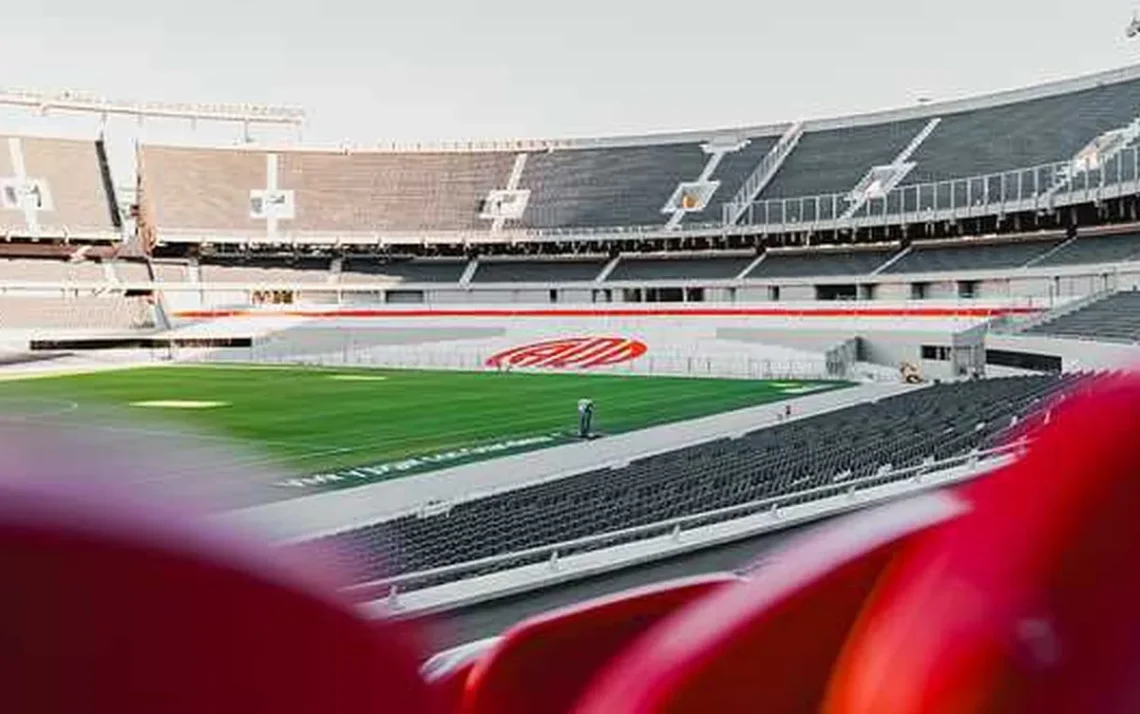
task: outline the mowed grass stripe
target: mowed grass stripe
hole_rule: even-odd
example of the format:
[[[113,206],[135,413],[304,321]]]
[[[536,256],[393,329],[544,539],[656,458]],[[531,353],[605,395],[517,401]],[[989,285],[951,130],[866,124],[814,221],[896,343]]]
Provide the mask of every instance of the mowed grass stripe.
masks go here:
[[[614,433],[786,399],[786,395],[769,381],[599,375],[286,368],[198,367],[180,366],[75,375],[0,384],[0,395],[49,397],[131,410],[130,402],[168,400],[227,402],[223,408],[196,410],[133,409],[143,428],[152,427],[155,416],[233,437],[292,463],[297,474],[391,461],[509,439],[559,432],[570,434],[576,429],[576,401],[586,396],[597,404],[595,427],[605,433]],[[378,381],[328,379],[334,374],[386,377]],[[842,383],[821,383],[824,388],[839,388]]]

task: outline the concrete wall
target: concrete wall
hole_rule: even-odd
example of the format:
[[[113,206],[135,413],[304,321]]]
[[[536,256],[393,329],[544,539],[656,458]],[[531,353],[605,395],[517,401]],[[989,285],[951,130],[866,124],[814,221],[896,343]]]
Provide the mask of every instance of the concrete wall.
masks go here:
[[[595,368],[621,372],[730,376],[821,376],[826,373],[824,353],[847,339],[861,338],[863,361],[894,368],[904,361],[919,364],[930,377],[950,377],[949,362],[922,362],[921,345],[950,346],[953,334],[985,322],[987,309],[1002,309],[1003,301],[875,303],[873,310],[864,303],[781,302],[763,307],[729,307],[660,305],[575,307],[542,303],[523,308],[494,305],[452,307],[424,305],[401,309],[396,306],[342,314],[325,310],[307,313],[294,307],[212,319],[179,319],[177,333],[184,336],[253,336],[256,344],[243,358],[265,361],[303,360],[320,362],[442,368],[479,368],[498,352],[540,342],[573,338],[610,337],[639,341],[646,346],[646,354],[628,362]]]

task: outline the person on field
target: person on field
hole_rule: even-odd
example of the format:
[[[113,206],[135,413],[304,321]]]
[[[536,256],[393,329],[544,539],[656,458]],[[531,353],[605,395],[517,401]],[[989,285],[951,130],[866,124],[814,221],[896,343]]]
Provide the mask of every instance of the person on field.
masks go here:
[[[579,433],[579,438],[589,438],[594,406],[592,400],[583,398],[578,401]]]

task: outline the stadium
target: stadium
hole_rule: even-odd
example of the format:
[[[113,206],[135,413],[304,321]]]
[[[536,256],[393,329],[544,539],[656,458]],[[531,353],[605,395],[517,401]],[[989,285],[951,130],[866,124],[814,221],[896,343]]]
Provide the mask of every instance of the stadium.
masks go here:
[[[100,130],[83,139],[31,132],[0,135],[0,436],[30,445],[32,428],[56,430],[67,453],[98,453],[101,438],[174,455],[192,440],[191,467],[144,480],[210,499],[213,525],[261,533],[276,554],[338,572],[336,599],[369,623],[421,626],[431,633],[415,657],[417,684],[433,702],[394,711],[486,712],[743,711],[740,677],[762,679],[771,711],[819,711],[825,691],[833,711],[992,711],[836,704],[835,683],[862,676],[847,633],[867,624],[858,607],[887,590],[903,556],[945,529],[964,542],[993,499],[1013,513],[1020,502],[997,487],[1049,455],[1064,413],[1077,444],[1099,444],[1120,430],[1079,428],[1083,394],[1136,392],[1122,370],[1140,360],[1140,65],[998,93],[873,113],[714,131],[593,138],[323,148],[292,139],[248,140],[252,127],[300,127],[306,118],[295,108],[119,102],[70,93],[0,92],[0,105],[33,111],[239,125],[239,142],[122,140]],[[826,576],[774,601],[793,564],[830,559]],[[683,631],[692,649],[663,663],[651,647],[672,648]],[[87,431],[100,437],[89,444],[65,435]]]

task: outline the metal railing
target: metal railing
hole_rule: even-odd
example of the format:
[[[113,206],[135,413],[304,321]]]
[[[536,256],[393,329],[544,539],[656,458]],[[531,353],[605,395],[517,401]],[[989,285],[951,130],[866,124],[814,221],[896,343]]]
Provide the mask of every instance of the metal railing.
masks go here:
[[[722,508],[570,540],[394,576],[357,584],[344,589],[347,593],[388,590],[420,581],[457,576],[495,566],[521,561],[540,562],[545,559],[555,561],[569,550],[575,554],[622,542],[647,539],[656,535],[671,533],[676,537],[689,527],[724,521],[768,511],[776,518],[781,505],[792,505],[789,501],[818,500],[830,496],[851,495],[863,489],[899,481],[908,476],[918,480],[925,474],[965,465],[1001,466],[1001,459],[1020,452],[1026,446],[1023,440],[991,449],[963,454],[943,460],[843,481]]]
[[[743,225],[762,226],[772,232],[812,229],[825,229],[951,219],[1035,210],[1049,210],[1061,206],[1094,201],[1135,192],[1139,186],[1140,147],[1127,147],[1098,166],[1074,173],[1071,160],[1006,171],[941,181],[897,186],[884,196],[870,199],[848,219],[841,218],[850,202],[846,192],[754,202],[742,217]]]
[[[804,132],[804,126],[801,122],[792,125],[765,156],[737,192],[732,201],[724,206],[724,223],[735,224],[747,208],[759,195],[775,175],[787,157],[797,145]]]

